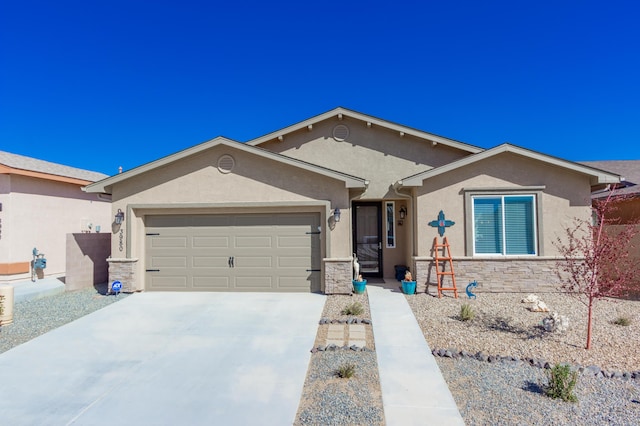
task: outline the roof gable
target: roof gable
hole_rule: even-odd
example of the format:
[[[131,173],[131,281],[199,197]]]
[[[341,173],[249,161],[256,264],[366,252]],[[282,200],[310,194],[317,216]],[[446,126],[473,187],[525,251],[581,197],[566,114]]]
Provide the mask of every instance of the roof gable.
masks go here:
[[[455,170],[497,155],[507,152],[519,155],[548,164],[590,176],[591,185],[594,185],[619,182],[620,178],[618,175],[580,164],[544,154],[506,143],[491,149],[466,157],[443,166],[439,167],[414,175],[402,179],[399,183],[402,186],[421,186],[423,181],[432,177]]]
[[[345,116],[364,122],[368,127],[377,126],[385,128],[397,132],[402,135],[410,135],[423,140],[434,145],[441,144],[462,150],[474,154],[483,151],[482,148],[467,144],[462,142],[447,138],[388,121],[341,107],[339,107],[322,114],[315,116],[303,121],[254,139],[247,142],[248,145],[257,146],[266,142],[283,138],[288,134],[304,129],[311,129],[317,123],[336,117],[341,120]]]
[[[366,188],[368,182],[364,179],[353,176],[332,170],[256,147],[222,137],[218,137],[211,140],[143,165],[125,172],[107,178],[83,188],[86,192],[95,193],[111,193],[113,185],[155,169],[175,162],[190,156],[207,150],[216,146],[224,145],[250,153],[260,157],[267,158],[285,164],[333,178],[344,182],[346,188]]]

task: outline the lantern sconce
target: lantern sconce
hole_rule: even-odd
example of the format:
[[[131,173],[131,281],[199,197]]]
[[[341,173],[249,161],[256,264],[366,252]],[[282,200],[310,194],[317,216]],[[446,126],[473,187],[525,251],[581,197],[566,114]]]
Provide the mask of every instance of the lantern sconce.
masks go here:
[[[406,218],[407,214],[407,210],[405,206],[404,205],[400,208],[399,212],[399,216],[401,220],[404,220]]]
[[[341,212],[339,208],[336,208],[334,209],[333,218],[336,223],[339,222],[340,222],[341,214]]]
[[[125,216],[124,211],[123,213],[121,209],[118,209],[117,213],[115,215],[115,223],[119,225],[120,223],[121,225],[124,220]]]

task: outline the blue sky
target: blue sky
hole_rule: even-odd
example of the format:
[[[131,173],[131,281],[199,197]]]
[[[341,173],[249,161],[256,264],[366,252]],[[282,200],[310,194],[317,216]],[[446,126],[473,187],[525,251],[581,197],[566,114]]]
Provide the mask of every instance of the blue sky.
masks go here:
[[[0,150],[115,175],[119,165],[126,170],[221,135],[243,142],[340,106],[485,148],[508,142],[570,160],[640,159],[640,7],[636,1],[513,1],[383,2],[375,0],[343,2],[259,1],[67,1],[0,0]]]

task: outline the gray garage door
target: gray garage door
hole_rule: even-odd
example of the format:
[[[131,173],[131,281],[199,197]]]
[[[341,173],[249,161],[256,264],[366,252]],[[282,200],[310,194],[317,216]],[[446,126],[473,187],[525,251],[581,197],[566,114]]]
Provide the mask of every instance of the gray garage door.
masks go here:
[[[271,292],[320,291],[320,252],[319,215],[310,213],[295,214],[192,215],[162,215],[146,217],[146,289],[160,291],[267,291]]]

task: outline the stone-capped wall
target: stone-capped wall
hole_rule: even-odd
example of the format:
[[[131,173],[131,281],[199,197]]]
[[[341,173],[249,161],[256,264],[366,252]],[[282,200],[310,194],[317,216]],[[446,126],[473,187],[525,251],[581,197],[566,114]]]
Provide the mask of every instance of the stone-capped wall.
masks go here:
[[[122,291],[128,293],[140,290],[137,286],[138,282],[137,277],[136,270],[138,259],[136,258],[129,259],[123,258],[111,258],[107,260],[109,264],[109,283],[108,290],[111,291],[111,284],[116,280],[122,282]]]
[[[352,282],[353,268],[351,259],[323,259],[325,274],[325,283],[324,294],[352,294]]]
[[[453,264],[458,292],[464,292],[467,285],[473,281],[477,281],[478,285],[476,291],[491,292],[521,292],[525,293],[544,292],[559,292],[559,281],[554,270],[558,258],[534,258],[524,259],[520,258],[488,259],[454,258]],[[435,269],[435,262],[431,258],[415,259],[415,267],[418,283],[417,292],[425,292],[429,284],[429,293],[437,295],[437,283]],[[444,287],[450,287],[450,277],[444,276]],[[446,270],[450,270],[447,263]]]

